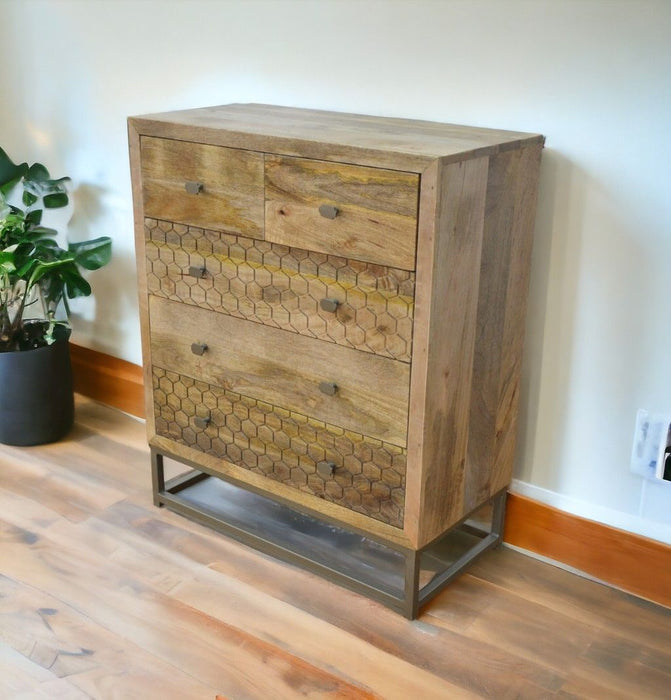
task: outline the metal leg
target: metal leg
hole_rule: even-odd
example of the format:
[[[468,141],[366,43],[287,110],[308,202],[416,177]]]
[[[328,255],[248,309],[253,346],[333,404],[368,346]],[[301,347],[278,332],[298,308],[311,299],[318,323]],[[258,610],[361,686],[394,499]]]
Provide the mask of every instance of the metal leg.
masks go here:
[[[492,534],[497,536],[496,546],[500,545],[503,539],[503,532],[506,506],[507,492],[505,489],[493,500],[493,508],[491,532]]]
[[[493,510],[490,532],[442,572],[438,574],[426,585],[419,591],[419,605],[423,605],[443,589],[457,576],[461,574],[470,563],[487,550],[497,546],[501,542],[505,510],[506,491],[504,490],[492,499]]]
[[[161,507],[163,503],[159,495],[165,491],[165,477],[163,459],[163,455],[159,453],[155,450],[151,448],[151,470],[152,478],[153,500],[155,506]]]
[[[372,539],[368,534],[324,521],[320,517],[297,511],[293,504],[276,501],[263,494],[202,471],[189,462],[193,470],[166,481],[163,454],[152,448],[151,453],[152,482],[154,503],[197,521],[270,555],[314,572],[329,580],[379,601],[412,620],[418,616],[419,609],[456,577],[478,556],[501,541],[505,514],[506,490],[492,498],[491,519],[487,527],[480,527],[477,521],[467,518],[421,550],[392,547],[378,540],[371,550]],[[431,577],[420,589],[420,579]]]
[[[410,620],[417,618],[419,603],[419,583],[420,561],[420,553],[413,550],[408,550],[405,554],[405,578],[404,605],[403,614]]]

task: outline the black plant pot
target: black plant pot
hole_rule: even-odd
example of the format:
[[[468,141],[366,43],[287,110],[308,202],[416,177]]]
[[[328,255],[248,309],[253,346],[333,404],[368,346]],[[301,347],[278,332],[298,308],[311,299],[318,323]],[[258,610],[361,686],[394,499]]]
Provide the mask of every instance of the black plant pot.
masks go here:
[[[74,416],[74,401],[69,342],[59,341],[51,345],[29,350],[0,353],[0,443],[11,445],[24,446],[43,444],[59,440],[72,428]]]

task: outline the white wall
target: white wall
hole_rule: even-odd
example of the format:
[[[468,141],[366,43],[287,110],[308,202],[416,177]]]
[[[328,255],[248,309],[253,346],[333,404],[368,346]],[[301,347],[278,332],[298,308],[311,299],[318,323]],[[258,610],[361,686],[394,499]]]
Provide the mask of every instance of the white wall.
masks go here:
[[[115,261],[94,278],[95,303],[77,305],[76,342],[140,363],[140,358],[125,121],[127,115],[239,101],[265,102],[542,132],[547,136],[542,173],[522,397],[522,419],[515,487],[522,492],[588,517],[671,542],[671,489],[668,484],[645,482],[628,471],[636,408],[671,413],[671,325],[669,321],[671,244],[671,3],[666,0],[400,0],[2,0],[0,28],[0,144],[17,158],[46,162],[55,175],[70,174],[77,184],[73,238],[107,234],[114,238]]]

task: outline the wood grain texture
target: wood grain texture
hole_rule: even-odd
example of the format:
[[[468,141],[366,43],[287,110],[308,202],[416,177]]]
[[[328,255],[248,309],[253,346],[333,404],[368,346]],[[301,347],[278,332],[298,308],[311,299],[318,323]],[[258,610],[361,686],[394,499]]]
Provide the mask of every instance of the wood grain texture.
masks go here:
[[[629,698],[659,700],[667,697],[671,679],[671,611],[503,548],[487,553],[427,606],[414,623],[363,597],[255,552],[171,512],[152,507],[144,429],[140,422],[94,402],[78,400],[76,429],[64,442],[28,449],[0,446],[0,697],[177,697],[188,700],[220,696],[237,700],[293,699],[302,697],[399,699],[412,698]]]
[[[485,209],[486,213],[479,280],[478,302],[467,459],[464,489],[464,511],[468,512],[507,486],[511,482],[517,422],[520,373],[527,303],[527,295],[541,147],[533,146],[525,149],[506,152],[490,159]]]
[[[408,270],[414,270],[419,177],[415,174],[312,160],[265,155],[266,240],[316,251]],[[335,206],[338,212],[334,219],[324,218],[318,209],[323,205]]]
[[[526,324],[528,294],[541,158],[542,145],[534,145],[519,151],[514,183],[515,198],[511,213],[511,243],[508,279],[505,297],[506,301],[502,340],[502,351],[495,430],[496,442],[496,453],[491,463],[491,478],[490,493],[495,493],[511,483],[515,455],[519,401],[519,388]]]
[[[542,143],[543,137],[539,135],[407,119],[388,120],[383,117],[342,113],[259,104],[234,104],[133,117],[130,124],[146,134],[301,157],[335,161],[422,173],[435,159],[442,159],[446,163],[495,153],[533,143]]]
[[[312,494],[301,491],[278,481],[270,480],[264,475],[256,473],[217,456],[156,434],[150,441],[150,445],[166,456],[215,476],[220,476],[235,484],[289,506],[298,511],[319,517],[325,521],[338,525],[344,525],[362,534],[369,534],[385,542],[406,547],[412,546],[402,530],[396,527],[320,498],[315,498]]]
[[[436,168],[423,177],[426,196],[420,203],[415,325],[408,450],[407,509],[416,508],[418,512],[410,521],[409,537],[421,548],[468,514],[464,507],[464,485],[472,370],[478,298],[478,283],[484,222],[488,159],[482,158],[462,163],[449,165],[439,173]]]
[[[199,450],[268,478],[269,482],[279,482],[397,527],[402,527],[403,515],[406,456],[403,448],[279,407],[172,372],[155,367],[153,384],[157,433],[163,436]],[[331,471],[320,469],[320,463],[329,463]]]
[[[147,285],[151,294],[224,313],[321,340],[410,362],[415,276],[412,272],[214,231],[146,218]],[[326,299],[337,301],[337,308],[333,311],[322,309],[321,302]],[[200,271],[197,277],[189,273],[192,267]]]
[[[142,136],[141,141],[141,153],[142,193],[145,216],[156,217],[234,233],[241,233],[251,237],[263,238],[264,215],[263,206],[263,154],[167,139],[160,139]],[[187,181],[201,183],[202,190],[199,194],[188,193],[184,186]]]
[[[511,494],[508,504],[505,539],[509,543],[573,567],[599,579],[667,606],[671,607],[671,546],[575,516],[515,494]]]
[[[70,347],[74,388],[76,392],[115,407],[134,416],[145,417],[143,372],[141,367],[113,356],[71,343]]]
[[[298,335],[209,311],[153,297],[150,301],[153,361],[156,366],[176,371],[249,397],[310,416],[405,448],[408,404],[409,369],[407,364]],[[337,390],[333,397],[319,390],[322,382],[336,384]],[[199,357],[191,351],[192,342],[207,344],[207,351]]]
[[[133,205],[134,231],[134,240],[137,272],[138,298],[142,352],[143,382],[145,387],[150,386],[151,378],[151,355],[148,310],[147,271],[145,248],[144,219],[142,182],[140,134],[129,119],[128,125],[129,158]],[[145,391],[144,397],[147,437],[154,433],[154,420],[152,406],[153,402],[149,392]]]

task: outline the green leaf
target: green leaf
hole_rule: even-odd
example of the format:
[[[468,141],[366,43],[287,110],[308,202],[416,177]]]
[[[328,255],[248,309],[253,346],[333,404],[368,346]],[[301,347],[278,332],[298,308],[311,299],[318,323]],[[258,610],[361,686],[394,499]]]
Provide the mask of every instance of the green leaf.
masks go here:
[[[0,252],[0,274],[4,274],[8,275],[14,273],[16,269],[13,252],[5,250]]]
[[[28,170],[28,164],[24,163],[17,165],[11,160],[4,150],[0,148],[0,191],[7,193],[25,174]]]
[[[49,172],[45,166],[39,163],[34,163],[28,170],[25,176],[27,180],[35,182],[39,182],[48,181],[50,177]]]
[[[88,282],[81,275],[73,264],[72,268],[68,267],[63,270],[61,274],[66,286],[66,293],[69,298],[73,298],[81,296],[88,296],[91,294],[92,290]]]
[[[24,190],[22,199],[23,203],[26,207],[30,207],[38,201],[38,197],[32,193],[27,190]]]
[[[68,265],[72,265],[72,260],[54,260],[52,261],[38,261],[31,274],[29,282],[29,286],[31,287],[47,275],[51,276],[57,271],[63,276],[66,272],[66,268]],[[63,268],[62,270],[58,268]]]
[[[53,237],[58,233],[56,229],[40,226],[35,226],[31,228],[30,233],[35,235],[32,237],[40,237],[44,238],[46,236]]]
[[[26,214],[26,221],[36,227],[42,220],[42,209],[34,209]],[[23,201],[26,202],[26,195],[29,193],[25,192],[23,194]],[[37,201],[37,198],[34,200]]]
[[[36,246],[39,246],[40,249],[61,250],[59,246],[57,241],[56,241],[51,238],[41,238],[36,241]]]
[[[95,270],[100,268],[109,263],[111,256],[111,239],[105,236],[97,238],[93,240],[70,244],[68,250],[75,255],[75,262],[86,270]]]
[[[22,258],[17,255],[16,258],[16,275],[21,279],[29,279],[31,270],[36,266],[37,262],[33,258],[28,259]]]
[[[45,195],[43,199],[43,203],[45,207],[50,209],[63,207],[67,205],[69,201],[68,195],[64,192],[56,192],[58,193],[49,194]]]
[[[60,191],[66,191],[65,183],[71,182],[71,178],[67,176],[60,178],[49,180],[49,184],[52,189]]]

